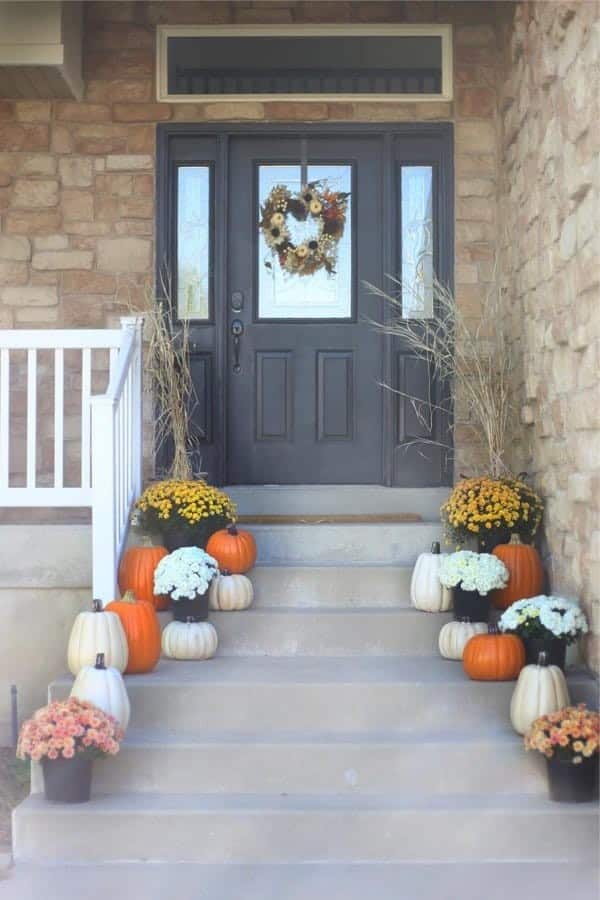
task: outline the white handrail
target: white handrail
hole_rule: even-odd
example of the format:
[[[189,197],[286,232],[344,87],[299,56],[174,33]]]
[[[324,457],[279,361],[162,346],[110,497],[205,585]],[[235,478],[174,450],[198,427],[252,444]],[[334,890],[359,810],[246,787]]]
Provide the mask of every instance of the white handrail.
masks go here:
[[[0,331],[0,505],[8,507],[90,507],[92,511],[93,577],[93,594],[104,603],[115,597],[118,560],[124,547],[130,510],[142,487],[142,317],[122,317],[120,329],[97,330],[26,330]],[[65,408],[72,408],[72,389],[79,375],[66,368],[65,351],[80,351],[80,382],[79,417],[65,419]],[[95,351],[109,351],[108,386],[104,394],[93,396]],[[65,441],[68,434],[71,463],[80,458],[79,484],[65,484]],[[11,438],[11,427],[15,417],[26,423],[24,453]],[[45,422],[50,400],[53,406],[50,436],[44,432],[40,417],[43,413]],[[44,439],[53,453],[52,471],[47,474],[48,462]],[[43,353],[53,355],[53,367],[43,363]],[[43,461],[44,472],[37,471]]]

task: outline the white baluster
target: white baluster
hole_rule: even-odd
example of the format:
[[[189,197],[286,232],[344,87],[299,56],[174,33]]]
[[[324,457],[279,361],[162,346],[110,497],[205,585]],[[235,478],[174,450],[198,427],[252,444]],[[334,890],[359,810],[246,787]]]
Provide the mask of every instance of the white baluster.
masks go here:
[[[64,481],[64,415],[64,350],[56,347],[54,355],[54,488],[62,488]]]
[[[0,351],[0,487],[9,488],[9,459],[10,437],[10,350],[3,347]]]
[[[90,440],[91,436],[90,427],[90,406],[91,384],[91,349],[87,347],[82,349],[81,416],[81,486],[85,488],[89,487],[91,483],[90,472]]]
[[[27,352],[27,434],[26,443],[27,447],[26,474],[27,489],[36,489],[36,461],[37,439],[37,351],[30,348]]]

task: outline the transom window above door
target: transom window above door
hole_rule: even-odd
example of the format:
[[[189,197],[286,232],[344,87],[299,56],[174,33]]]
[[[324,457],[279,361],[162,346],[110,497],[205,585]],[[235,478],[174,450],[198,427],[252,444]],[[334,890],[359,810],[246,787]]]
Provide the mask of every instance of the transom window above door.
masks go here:
[[[362,25],[232,26],[159,26],[157,42],[158,101],[179,102],[218,100],[238,101],[254,97],[261,99],[324,99],[381,100],[400,99],[404,101],[452,100],[452,27],[448,25],[407,25],[386,23]]]

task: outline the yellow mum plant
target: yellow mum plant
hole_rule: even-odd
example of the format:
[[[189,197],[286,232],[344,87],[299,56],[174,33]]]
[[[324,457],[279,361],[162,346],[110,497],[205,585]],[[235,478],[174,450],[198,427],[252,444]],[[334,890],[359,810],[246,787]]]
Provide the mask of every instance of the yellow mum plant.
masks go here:
[[[463,480],[456,485],[448,500],[441,508],[441,515],[449,542],[461,547],[468,538],[475,536],[481,549],[490,549],[499,544],[507,542],[512,534],[518,534],[524,542],[531,542],[539,527],[543,512],[543,501],[525,482],[515,478],[496,479],[484,477]]]
[[[147,531],[162,534],[165,545],[171,550],[176,546],[204,546],[211,535],[234,521],[236,516],[236,506],[227,494],[201,480],[166,480],[151,484],[143,493],[137,502],[134,517],[135,525]]]

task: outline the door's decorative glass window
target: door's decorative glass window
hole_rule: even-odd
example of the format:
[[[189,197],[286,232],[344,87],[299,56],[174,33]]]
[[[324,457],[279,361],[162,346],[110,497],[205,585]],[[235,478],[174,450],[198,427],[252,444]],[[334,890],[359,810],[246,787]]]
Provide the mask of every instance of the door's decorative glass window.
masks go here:
[[[211,171],[208,165],[199,166],[182,166],[178,168],[177,249],[177,311],[179,319],[209,320],[211,305],[210,288],[211,256]]]
[[[433,221],[433,170],[431,166],[401,166],[401,254],[402,312],[403,318],[431,318],[434,313],[433,278],[433,250],[434,246]]]
[[[269,165],[259,165],[258,316],[263,319],[348,319],[352,317],[352,169],[350,165]]]

